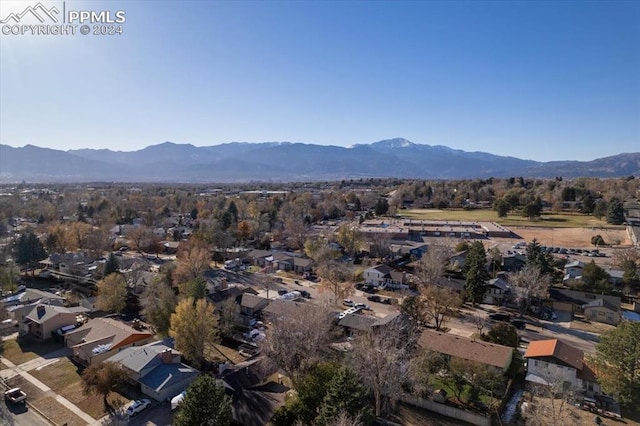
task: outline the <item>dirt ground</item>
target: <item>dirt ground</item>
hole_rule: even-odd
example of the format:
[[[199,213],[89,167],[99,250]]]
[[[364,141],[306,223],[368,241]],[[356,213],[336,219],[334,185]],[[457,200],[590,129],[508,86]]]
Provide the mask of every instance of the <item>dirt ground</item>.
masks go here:
[[[569,248],[594,248],[591,242],[591,238],[596,235],[601,235],[606,243],[618,247],[631,247],[631,242],[625,230],[621,230],[601,228],[551,228],[529,227],[510,227],[509,229],[526,241],[529,242],[536,238],[542,245]]]

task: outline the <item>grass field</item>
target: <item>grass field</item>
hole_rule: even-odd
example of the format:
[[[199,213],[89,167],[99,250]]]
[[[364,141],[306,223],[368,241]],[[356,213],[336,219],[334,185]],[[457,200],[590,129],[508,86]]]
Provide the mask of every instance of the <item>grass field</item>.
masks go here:
[[[59,343],[51,342],[20,342],[12,339],[2,342],[2,350],[1,355],[17,365],[21,364],[61,348],[63,346]]]
[[[89,415],[96,419],[103,417],[106,413],[103,404],[102,397],[95,395],[87,395],[83,393],[81,377],[75,365],[69,359],[64,358],[55,363],[38,370],[33,370],[29,372],[48,386],[55,392],[67,399]],[[112,392],[109,396],[109,401],[113,406],[117,406],[127,403],[127,399],[116,393]]]
[[[589,228],[594,227],[601,228],[622,229],[625,227],[609,225],[603,220],[599,220],[592,216],[577,214],[555,213],[543,214],[541,218],[533,220],[515,214],[502,218],[498,218],[496,211],[483,209],[473,210],[455,210],[449,209],[445,210],[433,209],[409,209],[398,212],[404,217],[414,219],[433,220],[470,221],[492,221],[508,227],[517,227],[521,226],[532,227],[573,228]]]

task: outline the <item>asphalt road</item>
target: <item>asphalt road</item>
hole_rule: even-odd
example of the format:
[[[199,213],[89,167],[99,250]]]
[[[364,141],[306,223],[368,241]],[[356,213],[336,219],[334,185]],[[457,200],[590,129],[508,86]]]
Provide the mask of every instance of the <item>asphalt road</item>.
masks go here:
[[[29,409],[28,405],[22,404],[15,404],[17,405],[7,404],[4,400],[0,404],[0,425],[7,426],[49,426],[50,424],[43,418],[33,410]]]

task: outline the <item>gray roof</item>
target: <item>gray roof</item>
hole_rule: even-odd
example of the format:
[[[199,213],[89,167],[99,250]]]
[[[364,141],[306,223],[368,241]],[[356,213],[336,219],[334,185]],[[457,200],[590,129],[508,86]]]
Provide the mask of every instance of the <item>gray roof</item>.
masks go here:
[[[37,305],[33,305],[33,309],[25,316],[28,319],[38,323],[43,323],[61,314],[66,314],[73,315],[84,312],[89,312],[89,310],[85,308],[81,308],[78,311],[78,307],[72,309],[64,307],[52,305],[39,304]]]
[[[248,293],[243,293],[241,301],[241,306],[244,307],[253,309],[261,306],[261,305],[265,306],[269,303],[269,299],[268,299]]]
[[[583,309],[601,307],[603,307],[610,310],[614,312],[618,312],[618,308],[613,304],[602,298],[600,298],[589,303],[582,305]]]
[[[377,318],[369,316],[356,314],[349,314],[339,320],[338,325],[345,327],[362,331],[367,331],[371,330]]]
[[[124,349],[107,359],[110,362],[118,363],[135,372],[139,373],[146,368],[161,364],[160,354],[166,350],[172,350],[168,347],[159,342],[155,342],[148,345],[137,347],[133,346]]]
[[[171,387],[179,383],[192,379],[200,373],[196,370],[184,364],[160,364],[138,381],[159,393],[165,388]]]

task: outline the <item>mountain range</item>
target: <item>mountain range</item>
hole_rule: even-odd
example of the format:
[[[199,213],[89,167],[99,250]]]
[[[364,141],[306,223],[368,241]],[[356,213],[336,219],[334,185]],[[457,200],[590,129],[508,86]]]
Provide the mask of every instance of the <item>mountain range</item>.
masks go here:
[[[0,184],[19,181],[40,182],[88,182],[103,181],[126,182],[185,182],[310,181],[384,177],[435,179],[476,178],[521,176],[546,178],[562,177],[605,177],[640,176],[640,153],[628,153],[587,161],[562,161],[540,162],[480,152],[468,152],[439,145],[416,144],[400,137],[373,143],[344,147],[285,142],[245,143],[239,142],[199,147],[189,144],[163,143],[135,151],[114,151],[107,149],[83,149],[63,151],[29,145],[19,148],[0,144]]]

